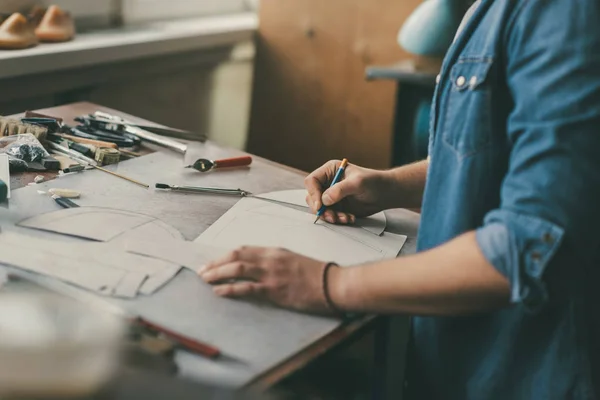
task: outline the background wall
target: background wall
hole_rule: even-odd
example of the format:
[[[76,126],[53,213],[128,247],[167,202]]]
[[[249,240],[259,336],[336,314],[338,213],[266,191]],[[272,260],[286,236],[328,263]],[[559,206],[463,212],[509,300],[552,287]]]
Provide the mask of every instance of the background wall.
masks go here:
[[[87,100],[117,109],[167,125],[207,134],[210,139],[224,146],[240,149],[244,149],[246,144],[251,96],[254,47],[252,43],[243,43],[235,47],[229,57],[221,62],[193,65],[172,66],[154,73],[143,73],[135,77],[127,77],[95,87],[84,96]]]
[[[306,170],[311,170],[331,158],[347,157],[353,162],[372,167],[384,168],[390,166],[391,150],[392,109],[394,101],[395,85],[390,82],[365,82],[364,69],[371,64],[390,64],[408,57],[396,43],[396,36],[405,19],[422,0],[261,0],[260,25],[258,38],[248,151]]]

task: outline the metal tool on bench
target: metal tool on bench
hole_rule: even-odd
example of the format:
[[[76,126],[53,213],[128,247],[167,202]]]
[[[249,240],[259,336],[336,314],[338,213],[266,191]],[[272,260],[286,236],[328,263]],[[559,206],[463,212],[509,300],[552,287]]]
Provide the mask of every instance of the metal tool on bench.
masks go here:
[[[207,172],[219,168],[227,168],[249,166],[252,162],[252,156],[242,156],[240,157],[231,158],[225,159],[214,160],[204,159],[199,159],[192,164],[185,167],[186,168],[192,168],[201,172]]]
[[[117,134],[131,134],[143,140],[163,146],[180,153],[185,154],[187,150],[187,145],[177,141],[157,134],[152,132],[146,127],[142,128],[132,122],[118,116],[98,111],[93,114],[78,117],[76,120],[88,127],[105,131],[113,132]],[[162,131],[168,131],[166,128]]]
[[[80,207],[78,204],[67,198],[62,197],[57,195],[52,195],[51,198],[59,205],[64,208],[76,208]]]
[[[133,122],[120,117],[115,117],[120,119],[119,122],[120,125],[126,125],[139,128],[159,135],[180,139],[194,141],[198,141],[202,142],[206,140],[206,135],[203,135],[187,131],[173,128],[150,125],[146,125]],[[108,116],[114,118],[115,116],[105,112],[97,111],[93,114],[79,117],[84,123],[92,125],[98,125],[103,126],[106,122],[102,120]],[[113,120],[111,123],[115,123]]]
[[[42,126],[46,128],[50,138],[69,136],[66,138],[71,140],[82,139],[88,143],[101,141],[107,143],[111,143],[108,146],[132,147],[139,144],[140,140],[137,136],[123,132],[114,132],[86,126],[80,126],[74,127],[64,124],[61,119],[34,113],[28,112],[25,117],[20,120],[25,123]]]
[[[48,140],[47,144],[50,149],[57,153],[63,154],[75,161],[93,166],[97,166],[97,162],[93,159],[86,156],[81,153],[59,144]]]
[[[246,197],[251,195],[251,193],[247,191],[240,189],[221,188],[211,187],[180,186],[176,185],[171,185],[160,183],[156,183],[155,187],[158,189],[167,189],[175,191],[179,191],[199,193],[210,194],[216,194],[229,195],[241,197]]]
[[[64,147],[60,145],[53,142],[48,142],[49,147],[58,153],[63,154],[67,156],[83,166],[81,167],[71,167],[67,168],[65,172],[76,172],[84,170],[88,166],[102,171],[117,177],[128,181],[145,188],[149,188],[149,185],[126,176],[109,170],[98,166],[96,161],[81,154],[73,150]]]
[[[162,183],[156,183],[155,188],[176,191],[201,194],[210,194],[230,196],[241,197],[248,197],[257,199],[276,204],[281,205],[301,211],[310,212],[310,207],[273,199],[254,194],[248,191],[242,189],[209,187],[182,186],[174,185],[170,185]]]
[[[76,137],[86,139],[103,141],[113,143],[119,147],[133,147],[139,145],[141,141],[139,137],[131,133],[125,132],[116,132],[89,126],[78,126],[76,127],[68,127],[63,130],[63,132]]]

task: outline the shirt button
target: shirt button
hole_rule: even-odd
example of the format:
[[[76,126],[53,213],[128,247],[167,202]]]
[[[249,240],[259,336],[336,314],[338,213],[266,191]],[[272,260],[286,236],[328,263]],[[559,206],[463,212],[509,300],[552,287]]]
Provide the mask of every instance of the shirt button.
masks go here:
[[[472,76],[469,82],[470,87],[475,87],[478,82],[478,80],[477,76]]]
[[[554,241],[554,237],[549,233],[545,233],[542,237],[543,242],[547,244],[552,244]]]
[[[441,76],[442,75],[438,74],[435,79],[436,84],[439,84],[441,80]]]
[[[462,87],[464,86],[466,82],[466,78],[463,76],[461,76],[457,78],[456,82],[457,86]]]

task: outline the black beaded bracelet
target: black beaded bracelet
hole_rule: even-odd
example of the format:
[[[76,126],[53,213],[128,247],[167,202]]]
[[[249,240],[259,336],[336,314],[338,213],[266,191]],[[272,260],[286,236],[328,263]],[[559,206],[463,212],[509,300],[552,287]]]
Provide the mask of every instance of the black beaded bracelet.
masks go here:
[[[333,302],[330,296],[328,284],[328,272],[331,267],[340,267],[336,263],[330,262],[324,266],[322,276],[322,284],[324,297],[328,306],[330,310],[337,314],[344,317],[345,313],[337,308]]]

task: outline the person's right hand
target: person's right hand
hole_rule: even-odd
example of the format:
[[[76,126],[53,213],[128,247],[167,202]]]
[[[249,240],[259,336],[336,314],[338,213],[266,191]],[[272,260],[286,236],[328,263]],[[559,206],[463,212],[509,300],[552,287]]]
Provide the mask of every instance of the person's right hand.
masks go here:
[[[307,176],[304,182],[308,194],[305,200],[315,215],[324,203],[328,208],[321,218],[331,223],[349,224],[354,223],[356,217],[366,217],[386,209],[385,198],[390,195],[387,191],[391,190],[391,183],[385,171],[379,171],[348,164],[340,181],[334,187],[329,188],[331,182],[341,161],[337,160],[331,160]]]

